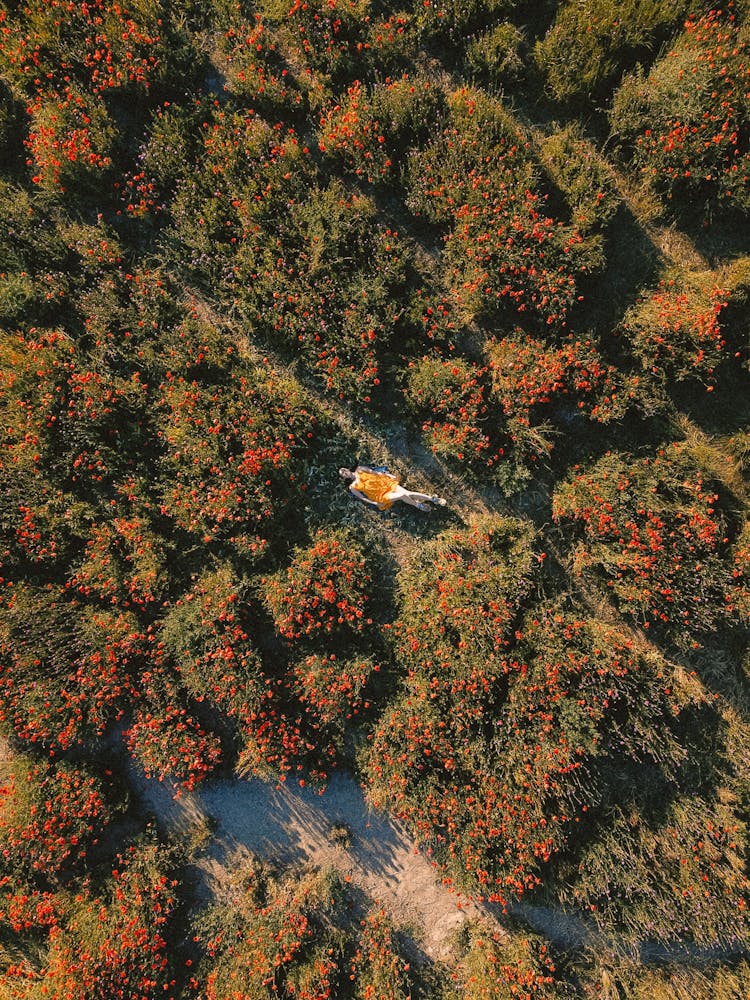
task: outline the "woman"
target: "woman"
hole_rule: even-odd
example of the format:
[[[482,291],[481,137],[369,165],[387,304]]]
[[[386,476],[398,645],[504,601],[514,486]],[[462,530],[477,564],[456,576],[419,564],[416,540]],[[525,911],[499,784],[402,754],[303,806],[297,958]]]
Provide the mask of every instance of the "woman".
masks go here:
[[[339,475],[345,481],[349,482],[349,490],[355,497],[380,510],[388,510],[396,500],[400,500],[421,510],[430,510],[429,502],[443,507],[447,503],[443,498],[409,490],[400,485],[398,477],[389,472],[385,468],[375,469],[365,466],[358,466],[353,471],[345,468],[339,469]]]

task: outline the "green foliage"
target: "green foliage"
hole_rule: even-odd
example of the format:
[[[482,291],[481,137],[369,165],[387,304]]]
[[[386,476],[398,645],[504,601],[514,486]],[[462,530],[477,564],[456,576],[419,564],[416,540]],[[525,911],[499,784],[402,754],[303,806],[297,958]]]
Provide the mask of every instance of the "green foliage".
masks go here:
[[[553,449],[550,420],[557,416],[564,419],[571,410],[601,423],[609,423],[624,414],[632,389],[626,392],[621,375],[613,366],[606,363],[593,343],[571,338],[558,347],[547,346],[517,330],[514,334],[488,343],[489,368],[491,376],[492,394],[499,404],[506,418],[509,436],[520,453],[533,456],[546,454]]]
[[[302,640],[315,642],[332,634],[336,636],[360,633],[373,623],[368,614],[368,607],[371,578],[365,554],[359,545],[342,531],[325,533],[320,531],[308,547],[297,549],[287,569],[263,580],[264,599],[273,617],[275,626],[280,635],[289,640]]]
[[[0,856],[0,870],[3,874],[17,872],[54,879],[55,874],[70,867],[83,858],[112,816],[103,782],[85,769],[63,763],[36,763],[31,759],[18,756],[0,788],[0,830],[3,846]]]
[[[696,207],[709,217],[718,210],[748,211],[750,157],[744,140],[748,126],[748,100],[745,87],[747,56],[747,43],[732,11],[711,11],[703,17],[689,19],[673,48],[656,63],[648,76],[639,71],[625,79],[614,100],[611,115],[612,132],[633,169],[643,178],[643,183],[674,203],[678,212]]]
[[[206,698],[231,715],[245,720],[258,709],[265,695],[265,688],[261,683],[259,658],[243,625],[246,620],[247,587],[236,576],[230,564],[226,563],[201,574],[188,592],[176,600],[162,620],[160,634],[166,652],[173,660],[183,684],[191,696],[199,702]]]
[[[226,382],[197,382],[168,372],[160,402],[162,435],[166,446],[162,462],[164,481],[162,507],[180,527],[206,542],[223,539],[249,559],[258,558],[267,546],[269,527],[294,488],[299,458],[313,434],[313,421],[293,383],[271,371],[242,364]],[[195,361],[207,360],[201,350]]]
[[[57,752],[82,747],[103,734],[114,719],[119,718],[135,697],[134,676],[143,658],[145,637],[135,616],[129,611],[109,610],[71,600],[66,588],[62,593],[51,586],[37,587],[22,584],[7,588],[0,609],[0,719],[25,745],[45,747]]]
[[[734,1000],[745,995],[750,987],[750,967],[745,959],[735,963],[710,962],[692,963],[661,963],[657,966],[644,966],[635,961],[624,958],[616,962],[606,961],[594,974],[610,989],[616,989],[625,1000]]]
[[[664,805],[663,815],[657,820],[614,805],[607,817],[605,836],[582,851],[577,875],[570,889],[570,898],[590,911],[600,926],[608,930],[615,926],[628,940],[637,941],[646,937],[665,942],[687,938],[705,947],[734,947],[746,937],[749,882],[744,872],[747,838],[745,826],[727,804],[706,802],[692,794],[678,797]]]
[[[170,877],[172,865],[166,853],[151,845],[139,844],[117,858],[115,868],[98,893],[87,885],[78,892],[71,891],[40,897],[17,895],[10,908],[16,922],[43,935],[43,965],[37,969],[29,960],[13,964],[0,974],[0,990],[3,996],[17,1000],[36,1000],[44,996],[54,996],[62,1000],[104,1000],[109,997],[124,996],[153,1000],[157,997],[174,997],[175,982],[168,956],[166,935],[172,931],[176,881]]]
[[[683,273],[676,278],[664,279],[656,291],[646,295],[627,312],[621,325],[621,334],[649,377],[665,382],[701,379],[712,381],[715,369],[722,359],[727,346],[721,322],[722,313],[727,306],[728,290],[719,286],[714,272]]]
[[[680,445],[672,445],[652,457],[637,458],[610,452],[588,470],[577,471],[554,492],[553,517],[559,521],[572,521],[580,540],[573,554],[575,572],[592,571],[605,583],[623,614],[681,641],[713,630],[726,618],[730,569],[725,556],[727,524],[717,504],[719,497]]]
[[[258,866],[249,868],[232,906],[216,906],[203,917],[202,939],[206,955],[199,973],[202,995],[208,1000],[221,1000],[228,996],[240,995],[248,1000],[263,1000],[271,996],[314,999],[333,995],[353,1000],[409,1000],[407,965],[400,954],[391,925],[382,910],[373,910],[362,919],[360,927],[352,933],[346,911],[350,904],[339,877],[332,871],[302,872],[296,877],[277,878]]]
[[[459,965],[453,976],[457,981],[456,994],[472,1000],[511,1000],[521,994],[530,999],[550,1000],[568,995],[564,987],[558,984],[555,965],[547,945],[538,937],[505,930],[501,933],[489,927],[474,923],[470,928]]]
[[[542,140],[542,160],[552,179],[563,193],[570,208],[573,220],[583,233],[605,229],[617,211],[620,200],[613,181],[611,170],[592,144],[586,140],[578,124],[572,124],[556,130]]]
[[[504,452],[498,444],[498,433],[488,433],[497,419],[488,405],[484,376],[486,369],[456,357],[425,356],[419,362],[410,362],[408,378],[404,391],[407,405],[422,422],[422,429],[425,442],[434,453],[468,468],[492,467]]]
[[[399,578],[402,611],[398,620],[399,652],[410,665],[422,662],[423,650],[445,656],[460,669],[472,672],[479,661],[489,664],[508,639],[506,633],[523,599],[529,591],[535,562],[533,547],[535,535],[530,523],[495,515],[477,521],[464,529],[446,531],[425,547]]]
[[[645,0],[626,0],[616,5],[607,0],[598,0],[584,4],[571,0],[565,0],[558,8],[556,19],[545,38],[536,44],[534,52],[536,62],[545,74],[550,91],[557,101],[599,101],[608,96],[626,68],[655,54],[664,40],[681,25],[681,20],[689,5],[683,0]]]
[[[538,190],[537,173],[527,136],[500,102],[479,90],[461,90],[451,94],[447,126],[431,143],[410,158],[407,179],[410,209],[446,227],[444,255],[450,290],[466,321],[477,319],[487,322],[515,313],[527,314],[529,321],[545,327],[562,324],[576,296],[576,273],[589,267],[579,230],[546,215],[546,196]]]
[[[527,56],[525,38],[523,32],[510,22],[502,22],[472,39],[466,49],[466,67],[469,74],[477,83],[494,88],[501,87],[505,84],[514,84],[523,79],[526,70],[525,66]]]
[[[534,936],[471,929],[451,960],[408,969],[386,907],[346,893],[332,874],[253,872],[228,890],[205,924],[187,906],[174,923],[170,859],[141,843],[131,852],[140,798],[121,820],[116,781],[131,782],[127,750],[141,770],[188,790],[216,771],[323,785],[334,768],[359,760],[366,793],[402,821],[449,882],[506,904],[535,889],[597,923],[611,945],[589,960],[571,946],[572,979],[593,996],[744,997],[747,967],[688,949],[742,947],[747,939],[748,659],[747,388],[748,2],[705,13],[689,3],[480,0],[393,4],[356,0],[88,3],[30,0],[0,10],[0,753],[0,995],[13,1000],[235,996],[355,1000],[566,995],[572,991]],[[446,510],[380,516],[348,501],[335,467],[357,461],[397,466],[410,484],[448,497]],[[337,824],[337,864],[363,845]],[[673,963],[650,971],[623,957],[622,948]],[[202,899],[203,884],[178,890],[185,902]],[[607,141],[601,108],[615,89]],[[666,229],[656,195],[675,209]],[[212,831],[195,833],[210,852]]]
[[[398,634],[398,653],[410,670],[403,688],[379,722],[364,760],[371,796],[395,811],[448,869],[450,876],[502,903],[537,886],[548,863],[571,848],[583,831],[595,824],[608,772],[627,772],[634,762],[660,767],[673,778],[687,754],[675,731],[675,710],[664,687],[665,665],[660,659],[637,654],[626,635],[595,622],[585,622],[563,607],[537,607],[514,629],[512,605],[499,617],[494,600],[482,626],[469,608],[453,597],[460,624],[438,625],[438,613],[445,610],[443,595],[450,592],[447,580],[438,576],[434,592],[417,603],[407,589]],[[434,612],[426,608],[431,595]]]
[[[312,188],[305,199],[287,209],[283,227],[277,233],[261,231],[240,250],[236,273],[245,285],[239,293],[239,307],[267,341],[302,359],[304,370],[335,397],[355,404],[370,401],[379,388],[383,354],[389,349],[399,328],[406,253],[398,232],[376,220],[375,204],[368,198],[349,195],[340,183],[334,182],[322,189]]]

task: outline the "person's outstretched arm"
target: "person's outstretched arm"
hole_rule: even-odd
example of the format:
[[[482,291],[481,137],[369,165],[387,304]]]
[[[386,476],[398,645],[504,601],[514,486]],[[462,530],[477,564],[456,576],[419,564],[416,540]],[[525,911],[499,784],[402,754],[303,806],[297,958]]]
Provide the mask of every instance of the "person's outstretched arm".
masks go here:
[[[378,502],[372,500],[352,485],[350,485],[349,490],[355,497],[372,506],[379,507]]]

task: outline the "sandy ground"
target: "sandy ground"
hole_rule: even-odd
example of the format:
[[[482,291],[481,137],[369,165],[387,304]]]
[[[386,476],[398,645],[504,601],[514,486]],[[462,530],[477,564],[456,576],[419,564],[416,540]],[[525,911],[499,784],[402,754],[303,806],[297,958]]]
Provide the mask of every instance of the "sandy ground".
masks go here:
[[[397,923],[410,929],[428,958],[448,958],[454,932],[471,918],[491,919],[488,912],[470,900],[460,897],[441,882],[437,873],[398,824],[369,808],[360,787],[348,774],[335,774],[323,794],[290,781],[278,787],[255,780],[231,779],[208,782],[199,791],[173,798],[174,788],[167,782],[148,781],[135,770],[132,777],[145,806],[171,834],[187,836],[208,818],[215,824],[211,841],[198,866],[212,894],[219,895],[233,872],[250,853],[285,864],[304,862],[336,868],[351,885],[385,908]],[[345,825],[351,841],[347,847],[336,844],[335,828]]]

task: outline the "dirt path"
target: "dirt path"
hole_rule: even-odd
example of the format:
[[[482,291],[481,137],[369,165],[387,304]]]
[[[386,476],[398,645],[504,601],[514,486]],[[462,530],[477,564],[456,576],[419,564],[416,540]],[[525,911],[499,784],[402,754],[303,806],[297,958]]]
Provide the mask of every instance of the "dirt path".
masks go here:
[[[335,773],[324,793],[290,782],[276,787],[258,780],[230,779],[209,782],[197,792],[175,798],[172,785],[148,780],[133,766],[130,777],[146,809],[152,812],[161,826],[175,837],[187,837],[208,819],[214,827],[210,843],[197,865],[204,889],[211,897],[220,898],[237,867],[251,854],[283,864],[306,863],[337,869],[347,882],[386,909],[396,923],[412,931],[421,950],[431,959],[449,957],[454,932],[470,918],[492,919],[487,911],[442,884],[435,870],[398,823],[369,808],[355,779],[345,773]],[[350,842],[347,847],[337,843],[336,828],[345,828]]]

